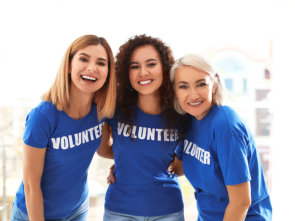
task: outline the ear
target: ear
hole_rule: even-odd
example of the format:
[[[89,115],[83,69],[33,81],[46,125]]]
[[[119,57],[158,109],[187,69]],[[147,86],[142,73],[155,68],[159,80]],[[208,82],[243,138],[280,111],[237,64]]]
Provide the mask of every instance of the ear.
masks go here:
[[[218,85],[217,85],[219,81],[219,77],[217,73],[216,73],[213,80],[213,89],[212,90],[213,94],[215,94],[217,90]]]
[[[212,91],[213,93],[214,95],[217,89],[217,85],[216,82],[214,82]]]

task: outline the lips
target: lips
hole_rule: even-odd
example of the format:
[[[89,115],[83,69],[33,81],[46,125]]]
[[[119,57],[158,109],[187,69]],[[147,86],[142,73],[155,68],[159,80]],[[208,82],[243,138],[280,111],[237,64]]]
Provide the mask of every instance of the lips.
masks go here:
[[[139,81],[139,84],[142,85],[146,85],[152,82],[152,80],[145,80],[143,81]]]
[[[203,102],[189,102],[188,104],[191,106],[197,106]]]
[[[81,75],[81,79],[86,81],[90,81],[93,82],[97,81],[97,78],[90,76],[85,75]]]

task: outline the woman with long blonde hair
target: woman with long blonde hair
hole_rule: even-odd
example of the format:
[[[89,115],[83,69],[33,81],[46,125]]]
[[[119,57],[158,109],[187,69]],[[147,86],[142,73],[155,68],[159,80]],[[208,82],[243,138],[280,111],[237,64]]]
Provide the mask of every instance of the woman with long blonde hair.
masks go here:
[[[24,160],[23,180],[16,194],[12,211],[11,221],[19,220],[42,221],[46,220],[83,221],[87,220],[88,202],[87,172],[91,161],[101,142],[102,127],[106,118],[110,118],[114,115],[116,92],[116,84],[113,53],[108,43],[104,38],[93,35],[85,35],[76,39],[68,48],[63,58],[55,80],[49,91],[42,96],[43,101],[28,114],[26,121],[26,126],[23,138],[24,144]]]

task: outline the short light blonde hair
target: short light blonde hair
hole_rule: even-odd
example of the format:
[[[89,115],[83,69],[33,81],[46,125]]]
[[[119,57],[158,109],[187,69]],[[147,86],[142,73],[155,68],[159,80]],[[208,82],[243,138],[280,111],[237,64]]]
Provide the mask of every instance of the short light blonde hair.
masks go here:
[[[70,65],[73,58],[76,53],[80,50],[88,46],[93,45],[102,45],[105,49],[108,55],[108,76],[102,88],[95,92],[93,100],[97,105],[98,119],[110,118],[114,115],[116,100],[116,81],[115,68],[114,57],[110,46],[106,40],[102,37],[98,37],[94,35],[83,35],[71,43],[64,55],[56,76],[55,80],[51,87],[42,97],[43,100],[51,102],[60,110],[64,110],[70,99],[70,90],[71,78],[69,72]]]
[[[215,85],[216,88],[214,93],[213,94],[213,104],[220,105],[222,105],[225,95],[225,89],[222,82],[219,74],[214,66],[207,60],[203,57],[199,55],[193,54],[188,54],[176,60],[172,67],[170,71],[170,81],[174,84],[175,77],[177,69],[180,67],[185,66],[189,66],[194,68],[200,71],[207,73],[213,81]],[[177,99],[175,95],[174,98],[174,107],[177,112],[181,114],[185,114],[186,112],[181,108]]]

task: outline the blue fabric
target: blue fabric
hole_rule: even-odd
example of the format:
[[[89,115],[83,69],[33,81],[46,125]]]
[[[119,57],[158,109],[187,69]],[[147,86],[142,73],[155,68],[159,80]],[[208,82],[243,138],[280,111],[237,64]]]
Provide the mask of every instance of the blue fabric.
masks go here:
[[[252,203],[247,214],[246,220],[271,220],[272,209],[270,200],[264,177],[260,160],[252,134],[239,117],[230,107],[224,106],[214,106],[206,116],[202,120],[198,121],[192,117],[190,128],[183,142],[176,149],[176,153],[183,162],[183,168],[185,175],[195,189],[195,194],[199,215],[198,220],[215,221],[222,220],[227,205],[229,200],[227,192],[226,185],[234,185],[250,181],[251,187],[251,197]]]
[[[25,132],[23,138],[25,144],[37,148],[46,148],[46,152],[43,172],[41,180],[41,185],[44,201],[44,215],[46,219],[57,219],[69,216],[84,202],[88,195],[87,174],[90,163],[96,151],[100,144],[101,138],[101,131],[103,123],[98,121],[97,115],[96,104],[93,105],[88,115],[79,120],[75,120],[69,117],[65,112],[57,110],[55,106],[48,102],[43,102],[29,113],[27,117]],[[16,194],[15,202],[20,209],[27,214],[23,182],[22,182]]]
[[[150,115],[143,112],[137,107],[136,110],[136,124],[132,130],[133,136],[132,141],[127,131],[128,125],[117,121],[116,117],[109,121],[109,125],[113,128],[113,148],[115,164],[114,172],[116,179],[116,183],[109,186],[106,195],[105,207],[109,210],[120,213],[137,216],[161,216],[181,211],[183,208],[182,196],[177,177],[167,171],[168,164],[173,160],[176,143],[178,138],[177,131],[173,129],[170,134],[168,129],[164,129],[162,115]]]
[[[29,219],[28,215],[21,210],[16,206],[16,203],[13,203],[11,211],[11,221],[29,221]]]
[[[45,221],[87,221],[88,219],[88,213],[89,203],[89,199],[87,198],[79,208],[71,215],[65,218],[61,219],[49,219],[51,220],[46,219]],[[27,214],[22,211],[17,207],[15,203],[14,202],[12,207],[11,214],[11,221],[29,221],[29,218]]]
[[[166,215],[160,216],[147,217],[141,216],[128,215],[114,212],[106,209],[105,210],[103,221],[184,221],[184,213],[183,209],[182,211]]]

